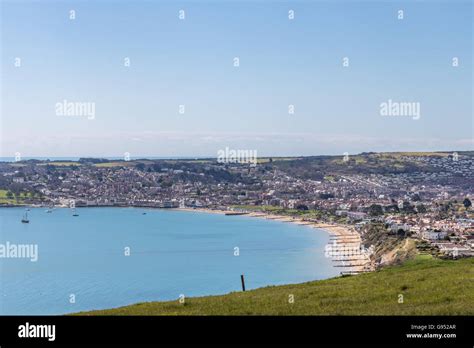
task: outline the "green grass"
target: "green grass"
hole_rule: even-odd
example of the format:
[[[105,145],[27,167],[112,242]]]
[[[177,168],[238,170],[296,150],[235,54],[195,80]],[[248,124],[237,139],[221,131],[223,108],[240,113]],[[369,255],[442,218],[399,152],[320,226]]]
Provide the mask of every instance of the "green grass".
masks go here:
[[[8,190],[0,189],[0,204],[22,204],[23,198],[24,200],[24,196],[23,194],[20,196],[18,202],[14,197],[10,199],[10,198],[7,197],[7,194]]]
[[[411,157],[409,156],[417,157],[421,156],[440,157],[446,157],[453,154],[452,153],[440,152],[397,152],[399,153],[394,153],[394,156],[402,156]]]
[[[270,213],[276,215],[287,215],[288,217],[297,216],[306,218],[321,219],[323,215],[327,215],[321,211],[317,210],[301,210],[285,208],[278,206],[274,206],[264,205],[260,206],[250,205],[232,205],[231,208],[245,210],[253,212]],[[337,221],[345,221],[345,218],[338,218]]]
[[[40,163],[37,165],[42,166],[46,166],[48,165],[61,167],[62,166],[81,166],[81,163],[77,162],[72,162],[67,161],[63,162],[59,161],[54,161],[52,162],[48,162]]]
[[[138,162],[130,161],[117,161],[113,162],[107,162],[94,164],[95,167],[124,167],[133,166]]]
[[[2,189],[0,189],[0,203],[9,203],[14,202],[14,199],[11,199],[7,198],[7,192],[9,191]]]
[[[285,209],[278,206],[271,206],[267,205],[265,206],[245,205],[232,205],[231,208],[242,209],[251,211],[262,212],[269,212],[284,211]]]
[[[226,295],[188,298],[181,305],[178,300],[165,302],[148,302],[112,309],[78,313],[80,315],[474,315],[474,259],[452,260],[448,261],[431,258],[430,256],[421,256],[402,265],[388,268],[376,272],[352,276],[347,276],[293,285],[275,286],[267,287],[245,292],[234,292]],[[239,274],[235,276],[235,288],[240,286]],[[289,295],[294,295],[294,304],[289,303]],[[403,295],[403,303],[399,303],[399,295]],[[247,278],[247,285],[251,285],[252,279]]]

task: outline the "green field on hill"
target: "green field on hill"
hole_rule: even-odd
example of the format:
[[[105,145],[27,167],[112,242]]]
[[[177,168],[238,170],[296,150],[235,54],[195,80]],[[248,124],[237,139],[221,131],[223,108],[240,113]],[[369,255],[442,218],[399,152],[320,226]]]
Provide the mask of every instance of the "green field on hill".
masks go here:
[[[0,204],[18,205],[22,205],[24,204],[23,200],[27,197],[26,193],[22,193],[22,194],[18,196],[18,200],[17,200],[13,197],[14,198],[9,198],[7,194],[8,190],[2,189],[0,189]]]
[[[226,295],[186,298],[184,305],[178,301],[140,303],[114,309],[77,313],[81,315],[474,315],[474,259],[450,260],[442,260],[423,255],[402,265],[386,268],[379,271],[355,276],[347,276],[292,285],[272,286],[244,292],[234,292]],[[251,285],[251,279],[247,279],[247,285]],[[295,303],[289,303],[292,296]],[[236,287],[240,284],[237,278]],[[401,295],[404,303],[400,303]]]

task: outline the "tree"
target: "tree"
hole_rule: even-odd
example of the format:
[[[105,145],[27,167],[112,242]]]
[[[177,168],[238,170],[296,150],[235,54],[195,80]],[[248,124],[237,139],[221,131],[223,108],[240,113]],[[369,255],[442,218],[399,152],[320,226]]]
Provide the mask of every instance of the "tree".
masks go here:
[[[397,236],[405,237],[406,235],[406,231],[402,229],[398,229],[397,232]]]
[[[385,212],[399,213],[397,212],[399,212],[399,208],[397,204],[393,204],[391,205],[385,206]]]
[[[325,199],[325,200],[330,198],[334,198],[334,195],[330,193],[320,193],[319,196],[321,199]]]
[[[417,212],[422,214],[427,212],[427,211],[426,207],[422,204],[418,204],[416,207]]]
[[[466,209],[472,206],[472,204],[469,198],[466,197],[463,202],[463,204]]]
[[[136,164],[135,167],[137,170],[144,171],[145,167],[145,164],[141,162],[140,162]]]
[[[381,206],[377,204],[373,204],[369,207],[368,212],[368,214],[371,216],[376,216],[383,215],[383,210],[382,206]]]
[[[9,190],[6,194],[6,197],[9,199],[13,199],[13,195],[14,196],[12,192],[10,191]]]
[[[305,211],[309,210],[308,206],[303,204],[298,204],[296,207],[297,210],[301,211]]]
[[[402,211],[405,213],[410,214],[414,214],[415,212],[414,206],[409,203],[410,202],[404,201]]]

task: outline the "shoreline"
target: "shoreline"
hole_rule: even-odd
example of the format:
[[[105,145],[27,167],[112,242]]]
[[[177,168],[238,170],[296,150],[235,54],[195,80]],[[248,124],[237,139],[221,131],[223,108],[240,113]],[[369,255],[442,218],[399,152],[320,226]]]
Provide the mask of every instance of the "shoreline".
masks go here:
[[[263,212],[248,212],[244,214],[236,214],[232,216],[247,216],[282,222],[287,222],[311,227],[317,229],[321,229],[328,233],[330,237],[331,243],[326,246],[326,253],[333,253],[336,255],[329,256],[333,262],[339,263],[334,267],[342,267],[345,271],[341,271],[341,275],[348,274],[356,274],[370,272],[375,270],[373,263],[368,255],[352,255],[350,256],[338,255],[338,253],[346,251],[360,250],[362,244],[362,240],[361,236],[353,227],[344,225],[304,220],[304,218],[281,215],[276,215]],[[224,215],[230,213],[235,213],[235,211],[227,210],[204,208],[174,208],[171,210],[219,214]]]
[[[255,218],[292,223],[297,225],[306,226],[316,229],[320,229],[329,235],[330,240],[329,243],[334,243],[338,248],[351,247],[356,244],[359,245],[361,240],[360,234],[351,227],[335,224],[305,220],[301,217],[296,217],[272,214],[263,212],[246,212],[244,215]],[[341,261],[337,257],[325,256],[331,259],[334,267],[342,267],[337,278],[341,278],[345,275],[353,275],[368,272],[365,268],[369,260],[364,263],[362,259],[347,261],[344,267],[340,265]],[[199,208],[148,208],[147,206],[146,210],[151,209],[162,209],[180,212],[190,212],[223,215],[236,211],[219,209]],[[317,263],[309,263],[307,267],[318,267]],[[134,303],[125,305],[119,307],[124,307],[134,305]],[[75,312],[59,314],[64,315],[74,314]],[[35,207],[31,206],[31,208],[41,209],[45,207]],[[290,283],[280,284],[283,285],[297,285]],[[214,294],[204,296],[220,296]],[[240,215],[230,215],[233,216],[242,216]],[[158,300],[155,302],[164,302]],[[119,208],[127,208],[125,207],[116,207]],[[138,208],[136,207],[127,207],[130,208]],[[86,312],[94,311],[93,309]],[[319,254],[319,250],[315,251]],[[61,207],[54,207],[60,209]]]
[[[335,263],[334,267],[342,267],[340,275],[357,274],[374,271],[375,267],[369,256],[359,254],[353,255],[352,252],[360,249],[362,245],[362,240],[360,235],[353,227],[344,225],[313,221],[308,221],[301,217],[296,217],[272,214],[264,212],[240,212],[235,215],[236,211],[219,209],[203,208],[193,208],[189,207],[181,208],[173,208],[121,206],[88,206],[79,208],[109,207],[124,208],[151,209],[161,209],[174,211],[206,213],[224,215],[228,214],[231,216],[246,216],[282,222],[287,222],[310,227],[316,229],[321,229],[330,235],[330,242],[325,249],[325,254]],[[27,205],[10,205],[5,207],[44,208],[43,206]],[[343,252],[348,251],[352,255],[338,255]],[[69,209],[69,207],[56,206],[53,208],[62,208]]]

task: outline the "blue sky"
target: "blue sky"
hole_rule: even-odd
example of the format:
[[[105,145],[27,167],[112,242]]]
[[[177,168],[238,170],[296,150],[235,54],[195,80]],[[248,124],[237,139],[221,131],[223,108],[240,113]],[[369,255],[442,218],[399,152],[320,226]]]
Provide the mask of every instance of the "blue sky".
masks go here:
[[[214,156],[220,148],[255,149],[259,155],[305,155],[353,153],[370,151],[473,150],[472,75],[472,38],[473,6],[471,1],[335,1],[223,1],[40,1],[2,1],[1,28],[1,91],[2,102],[0,156],[11,156],[18,151],[24,156],[121,156],[125,151],[134,156]],[[421,115],[418,120],[408,117],[382,117],[379,104],[388,100],[420,103]],[[95,103],[95,118],[57,116],[54,104],[64,101]],[[184,21],[177,18],[180,8],[187,14]],[[69,20],[69,10],[76,10],[76,20]],[[233,67],[233,57],[240,57],[240,67]],[[342,67],[342,57],[349,57],[349,67]],[[452,67],[452,57],[459,57],[459,67]],[[124,67],[124,57],[130,57],[131,67]],[[287,12],[295,10],[295,20],[289,20]],[[404,20],[396,18],[399,9],[404,10]],[[21,67],[14,67],[15,57],[21,58]],[[295,114],[288,114],[289,104],[295,105]],[[179,105],[185,105],[185,114],[178,114]]]

